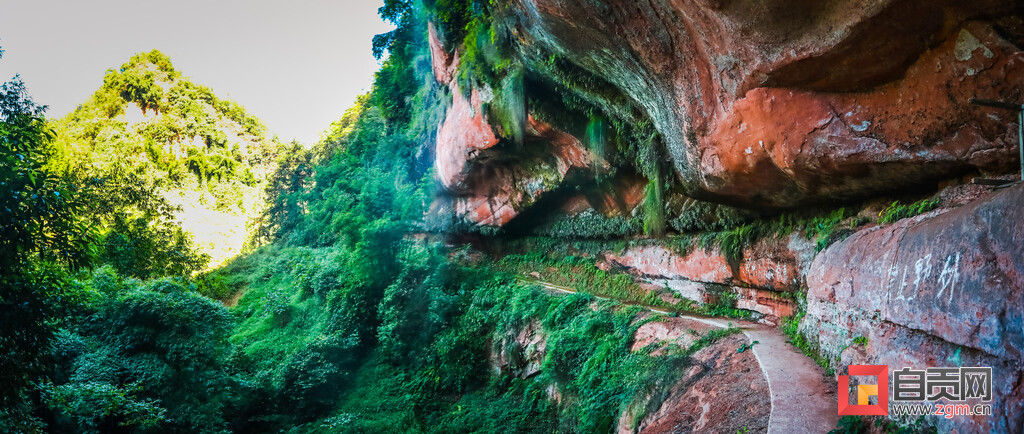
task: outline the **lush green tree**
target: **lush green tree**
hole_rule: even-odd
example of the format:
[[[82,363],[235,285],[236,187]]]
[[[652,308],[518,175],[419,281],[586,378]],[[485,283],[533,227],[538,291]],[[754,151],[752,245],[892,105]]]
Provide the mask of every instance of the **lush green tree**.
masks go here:
[[[177,226],[164,220],[152,221],[144,217],[136,217],[127,221],[123,216],[116,216],[112,224],[100,242],[99,261],[112,265],[121,275],[145,279],[162,276],[186,276],[203,268],[208,261],[209,257],[194,250],[190,238]]]
[[[0,323],[0,408],[6,407],[23,398],[24,389],[46,369],[46,350],[60,319],[75,305],[77,290],[69,281],[62,266],[77,269],[87,264],[89,259],[90,226],[77,216],[82,205],[77,196],[76,188],[58,173],[52,171],[46,166],[52,153],[51,143],[53,135],[42,118],[43,108],[36,105],[29,98],[21,81],[16,77],[0,86],[0,192],[0,270],[0,310],[4,311]]]
[[[214,263],[226,259],[222,254],[243,248],[244,240],[234,233],[224,240],[224,232],[205,232],[186,225],[190,234],[174,228],[180,221],[186,209],[198,208],[200,212],[244,220],[255,219],[262,207],[259,197],[276,162],[280,142],[267,137],[263,124],[238,104],[218,97],[207,87],[194,83],[177,71],[165,55],[155,50],[137,54],[119,67],[107,71],[103,84],[88,100],[62,119],[51,122],[57,132],[56,145],[59,154],[50,166],[74,175],[81,185],[88,187],[90,203],[103,204],[87,213],[94,221],[99,233],[105,235],[98,249],[103,261],[110,260],[115,252],[123,274],[140,277],[158,277],[165,268],[176,274],[193,270],[194,255],[187,251],[177,251],[178,265],[156,264],[150,270],[128,271],[126,257],[144,258],[147,254],[129,255],[122,254],[132,246],[143,246],[171,237],[168,247],[186,247],[174,239],[191,235],[195,243],[189,247],[211,255]],[[138,240],[124,238],[131,234],[143,236]],[[169,202],[185,205],[180,207],[170,206]]]
[[[293,231],[298,224],[304,213],[304,195],[312,170],[311,154],[298,143],[294,142],[287,147],[283,149],[278,161],[277,168],[267,183],[265,194],[267,199],[267,207],[261,217],[259,236],[264,239],[271,239],[281,234]]]
[[[94,278],[92,285],[103,297],[92,310],[63,333],[56,347],[61,362],[55,381],[44,387],[44,398],[52,412],[53,427],[71,429],[90,428],[99,431],[153,428],[162,431],[217,431],[226,429],[225,413],[241,387],[231,373],[229,364],[232,348],[227,338],[233,324],[232,316],[220,304],[198,294],[190,283],[176,279],[163,279],[144,284],[135,282],[117,283],[118,278],[109,271]]]

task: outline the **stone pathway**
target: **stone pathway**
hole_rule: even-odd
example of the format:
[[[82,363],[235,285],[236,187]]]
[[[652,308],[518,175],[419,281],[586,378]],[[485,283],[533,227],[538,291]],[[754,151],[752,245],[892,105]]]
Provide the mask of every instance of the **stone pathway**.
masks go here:
[[[741,330],[750,342],[758,341],[752,348],[768,384],[771,398],[771,411],[768,430],[769,434],[810,433],[826,433],[835,428],[838,420],[836,388],[824,374],[824,370],[787,341],[786,337],[778,328],[752,322],[730,319],[678,314],[678,317],[701,322],[715,327],[726,328],[731,324]],[[577,293],[573,288],[547,282],[526,280],[556,293]],[[641,306],[651,311],[668,315],[667,311]],[[609,298],[594,296],[599,299],[607,300]]]

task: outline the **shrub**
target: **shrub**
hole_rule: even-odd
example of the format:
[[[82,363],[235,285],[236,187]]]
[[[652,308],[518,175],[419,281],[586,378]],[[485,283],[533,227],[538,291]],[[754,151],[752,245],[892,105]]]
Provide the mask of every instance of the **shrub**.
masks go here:
[[[840,208],[826,215],[814,218],[805,223],[805,233],[815,244],[816,251],[822,251],[833,243],[844,238],[853,232],[847,228],[840,228],[840,223],[849,216],[849,212],[844,208]]]
[[[885,224],[892,223],[902,219],[912,217],[933,210],[939,206],[940,201],[937,197],[932,199],[923,199],[909,204],[905,204],[896,200],[879,213],[879,224]]]
[[[619,238],[639,234],[642,230],[641,223],[637,219],[620,216],[607,217],[591,208],[577,215],[563,217],[536,227],[534,233],[553,237],[568,238]]]
[[[722,231],[743,225],[752,221],[754,216],[749,212],[729,206],[700,201],[693,201],[685,206],[678,216],[669,222],[670,226],[680,233],[713,232]]]
[[[58,416],[54,428],[59,430],[80,427],[102,431],[122,428],[169,430],[207,430],[225,428],[224,414],[237,385],[226,366],[232,348],[226,339],[234,321],[221,305],[194,292],[194,287],[181,279],[163,279],[143,284],[131,283],[120,293],[107,293],[96,305],[94,311],[86,315],[61,334],[62,361],[57,368],[56,382],[43,388],[47,404]]]

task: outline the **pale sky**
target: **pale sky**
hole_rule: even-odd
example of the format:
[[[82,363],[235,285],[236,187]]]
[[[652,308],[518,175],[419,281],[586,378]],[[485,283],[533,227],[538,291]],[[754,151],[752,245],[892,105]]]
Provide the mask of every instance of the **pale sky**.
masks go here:
[[[48,117],[62,117],[84,101],[101,85],[105,70],[121,66],[134,53],[158,48],[170,57],[176,68],[195,82],[211,87],[218,96],[230,98],[264,121],[272,133],[284,140],[297,139],[308,145],[349,107],[357,95],[368,90],[379,63],[371,55],[371,37],[392,29],[377,16],[381,0],[0,0],[0,46],[6,51],[0,62],[0,83],[19,73],[37,103],[49,105]]]

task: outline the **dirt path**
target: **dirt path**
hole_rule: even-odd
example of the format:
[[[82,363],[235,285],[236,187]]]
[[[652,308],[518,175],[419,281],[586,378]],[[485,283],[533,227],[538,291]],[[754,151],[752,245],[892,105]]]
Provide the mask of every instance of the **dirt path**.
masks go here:
[[[679,314],[678,317],[701,322],[715,327],[726,328],[731,324],[741,330],[750,342],[758,341],[752,348],[768,384],[771,398],[771,413],[769,419],[768,433],[825,433],[835,428],[838,420],[836,391],[830,380],[825,377],[823,369],[790,344],[780,330],[770,326],[738,320]],[[577,293],[573,288],[541,281],[525,281],[558,293]],[[645,306],[641,306],[653,312],[669,315],[670,312]],[[599,299],[607,300],[609,298],[594,296]]]

